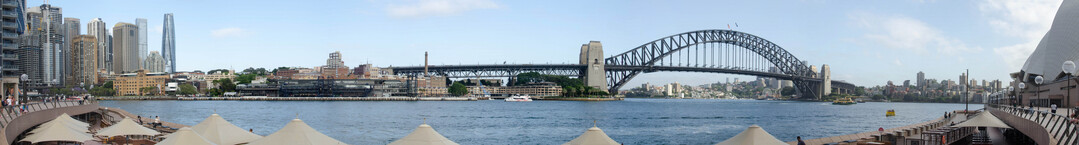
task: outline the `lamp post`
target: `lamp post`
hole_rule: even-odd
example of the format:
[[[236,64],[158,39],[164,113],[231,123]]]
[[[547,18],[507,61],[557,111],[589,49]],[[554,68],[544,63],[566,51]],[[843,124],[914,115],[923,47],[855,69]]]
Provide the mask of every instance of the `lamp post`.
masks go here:
[[[23,85],[21,93],[22,93],[22,96],[26,96],[27,95],[26,90],[28,90],[27,87],[29,85],[25,83],[29,81],[28,75],[27,74],[24,74],[20,75],[20,84],[22,84]],[[20,98],[15,98],[15,100],[18,100]]]
[[[964,93],[965,107],[964,113],[968,113],[969,112],[965,112],[969,110],[969,102],[970,98],[968,98],[969,96],[969,91],[971,84],[968,82],[965,83],[967,84],[963,86],[964,88]],[[968,79],[972,78],[970,76],[969,69],[966,69],[966,73],[965,74],[967,79]],[[964,81],[966,81],[965,79]]]
[[[1025,83],[1020,82],[1018,85],[1018,86],[1020,89],[1020,94],[1017,98],[1019,105],[1022,105],[1021,98],[1022,100],[1023,95],[1022,93],[1026,91],[1024,90],[1026,86]]]
[[[1065,99],[1067,103],[1062,103],[1068,105],[1061,105],[1064,106],[1071,106],[1070,95],[1071,84],[1070,83],[1072,79],[1072,76],[1076,75],[1076,71],[1078,70],[1075,63],[1073,61],[1069,60],[1062,63],[1062,70],[1063,70],[1065,74],[1069,75],[1068,79],[1066,80],[1067,82],[1066,90],[1065,95],[1066,93],[1066,99]],[[1068,114],[1072,114],[1071,109],[1066,109],[1064,110],[1068,110]]]
[[[1040,87],[1043,83],[1044,81],[1044,77],[1040,76],[1036,76],[1034,80],[1036,84],[1036,93],[1035,91],[1037,98],[1038,96],[1038,100],[1042,100],[1042,97],[1040,95]],[[1044,103],[1041,101],[1039,101],[1039,103]],[[1044,104],[1038,104],[1039,106]]]

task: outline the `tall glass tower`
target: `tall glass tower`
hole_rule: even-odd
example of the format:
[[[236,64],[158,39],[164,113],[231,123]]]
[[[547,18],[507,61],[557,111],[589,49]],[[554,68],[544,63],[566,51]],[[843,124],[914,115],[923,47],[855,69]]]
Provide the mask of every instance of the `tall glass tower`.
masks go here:
[[[162,52],[166,67],[165,68],[167,72],[171,74],[176,72],[175,44],[175,35],[173,19],[173,13],[165,13],[164,16],[163,28],[162,33],[163,31],[162,44]]]
[[[147,19],[143,18],[136,18],[137,36],[137,46],[138,64],[142,64],[146,59],[147,53],[148,55],[147,36]],[[143,69],[147,69],[145,67],[140,65],[141,66],[137,68]]]

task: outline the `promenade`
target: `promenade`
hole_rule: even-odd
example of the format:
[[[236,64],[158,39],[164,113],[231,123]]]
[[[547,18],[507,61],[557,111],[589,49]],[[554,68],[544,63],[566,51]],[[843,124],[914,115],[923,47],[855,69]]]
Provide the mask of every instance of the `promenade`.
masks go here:
[[[920,136],[919,133],[939,127],[950,125],[952,123],[958,123],[967,120],[968,118],[966,114],[958,113],[953,113],[963,111],[961,110],[952,111],[953,116],[949,118],[941,117],[929,121],[900,127],[884,129],[883,134],[890,134],[908,136],[907,138],[916,137]],[[869,131],[853,134],[820,138],[814,139],[803,140],[806,144],[813,145],[835,143],[847,141],[870,140],[876,140],[880,136],[882,132],[875,130]],[[786,142],[791,145],[797,145],[797,141]]]

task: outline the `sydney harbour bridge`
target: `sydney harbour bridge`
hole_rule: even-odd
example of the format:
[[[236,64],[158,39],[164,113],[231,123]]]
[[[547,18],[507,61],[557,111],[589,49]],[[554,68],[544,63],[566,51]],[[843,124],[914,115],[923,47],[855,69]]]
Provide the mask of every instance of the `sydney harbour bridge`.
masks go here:
[[[775,78],[781,80],[790,80],[802,98],[806,97],[817,98],[832,92],[851,93],[856,86],[846,82],[831,80],[828,66],[824,65],[816,72],[814,66],[809,65],[773,42],[751,34],[732,30],[699,30],[668,36],[646,43],[628,51],[604,58],[602,46],[597,40],[582,45],[579,62],[575,64],[488,64],[466,65],[434,65],[399,67],[392,67],[394,74],[410,76],[431,75],[444,76],[450,78],[501,77],[515,77],[518,73],[537,72],[542,74],[566,76],[579,78],[587,85],[615,93],[629,81],[642,73],[661,72],[692,72],[733,74]]]

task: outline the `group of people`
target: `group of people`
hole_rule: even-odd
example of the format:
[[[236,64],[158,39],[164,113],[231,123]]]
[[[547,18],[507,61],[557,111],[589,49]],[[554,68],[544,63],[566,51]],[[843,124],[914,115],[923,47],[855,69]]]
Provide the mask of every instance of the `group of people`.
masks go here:
[[[161,127],[163,125],[160,122],[160,117],[158,116],[154,116],[154,121],[149,124],[153,126],[153,128]],[[141,116],[137,116],[137,123],[142,124],[144,124],[143,120]]]
[[[13,113],[11,112],[17,113],[21,113],[26,112],[26,106],[18,106],[24,102],[20,102],[18,99],[14,99],[10,97],[3,97],[7,99],[0,100],[0,106],[1,104],[5,113]]]

